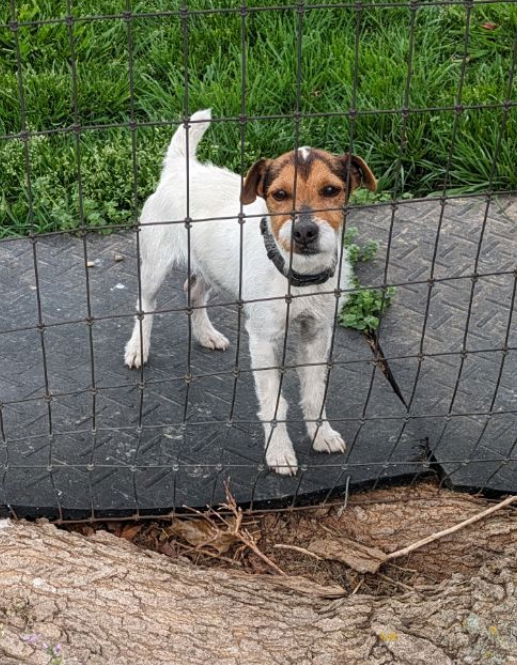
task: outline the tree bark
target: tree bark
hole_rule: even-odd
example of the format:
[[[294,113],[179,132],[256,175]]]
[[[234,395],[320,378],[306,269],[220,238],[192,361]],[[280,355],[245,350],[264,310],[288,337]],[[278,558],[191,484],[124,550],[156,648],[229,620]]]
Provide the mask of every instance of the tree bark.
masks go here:
[[[197,568],[189,562],[146,551],[101,530],[89,538],[45,524],[1,522],[0,533],[0,665],[252,665],[291,664],[308,665],[517,665],[517,511],[507,510],[495,516],[490,527],[469,527],[471,546],[485,553],[485,561],[475,572],[457,573],[431,588],[415,590],[393,598],[358,594],[330,601],[313,594],[283,589],[274,576],[253,576],[222,570]],[[429,534],[429,510],[422,521]],[[391,517],[397,513],[397,504],[390,505]],[[468,547],[466,531],[462,535],[462,545]],[[400,503],[407,510],[407,499]],[[368,512],[368,505],[359,509]]]

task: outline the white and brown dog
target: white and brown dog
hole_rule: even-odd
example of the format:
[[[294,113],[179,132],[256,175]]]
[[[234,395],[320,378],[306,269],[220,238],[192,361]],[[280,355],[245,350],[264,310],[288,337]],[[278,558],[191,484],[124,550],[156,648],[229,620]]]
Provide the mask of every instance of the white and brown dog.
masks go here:
[[[377,182],[365,161],[354,155],[335,156],[323,151],[305,147],[273,159],[261,159],[252,166],[242,186],[240,176],[228,170],[197,161],[196,149],[210,122],[210,110],[203,110],[192,115],[188,134],[183,126],[176,131],[167,151],[158,188],[145,202],[141,217],[141,292],[142,322],[136,319],[132,336],[125,347],[125,364],[136,368],[148,360],[153,316],[159,287],[173,265],[187,265],[189,234],[191,277],[185,288],[190,290],[192,333],[203,347],[225,350],[230,343],[210,322],[205,305],[211,288],[227,291],[244,302],[253,372],[266,441],[266,460],[269,467],[281,474],[296,474],[297,460],[286,426],[287,403],[280,393],[280,364],[286,325],[286,296],[290,282],[289,326],[297,326],[300,332],[297,363],[301,390],[301,403],[308,432],[316,451],[341,452],[345,450],[345,440],[327,423],[324,405],[328,355],[335,313],[337,281],[340,274],[340,289],[350,288],[351,270],[346,253],[342,248],[343,208],[351,191],[363,184],[373,192]],[[212,221],[192,222],[188,235],[184,224],[161,223],[187,219],[223,218]],[[248,218],[240,229],[239,216],[241,210]],[[341,270],[336,266],[340,255],[342,259]]]

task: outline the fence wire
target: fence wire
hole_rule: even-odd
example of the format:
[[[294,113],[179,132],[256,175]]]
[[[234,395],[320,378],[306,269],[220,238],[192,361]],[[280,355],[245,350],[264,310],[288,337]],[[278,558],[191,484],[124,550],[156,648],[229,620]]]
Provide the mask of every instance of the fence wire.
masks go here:
[[[0,241],[0,255],[7,257],[30,250],[36,323],[0,312],[0,358],[21,377],[14,390],[0,384],[0,509],[15,516],[44,514],[58,521],[172,514],[183,507],[218,502],[226,482],[241,502],[252,507],[304,504],[312,500],[328,501],[354,487],[373,486],[394,478],[412,482],[433,473],[440,486],[460,486],[479,491],[517,491],[517,401],[498,402],[507,374],[515,396],[516,320],[517,263],[504,262],[494,270],[486,268],[487,235],[494,206],[517,192],[496,186],[500,154],[517,101],[513,98],[517,50],[516,30],[501,102],[465,103],[464,88],[471,55],[472,16],[475,7],[505,4],[517,9],[517,0],[420,0],[386,2],[296,3],[272,6],[227,2],[231,6],[189,7],[188,1],[166,10],[142,11],[142,4],[124,0],[122,11],[82,16],[80,3],[66,0],[66,15],[20,21],[18,1],[10,0],[10,16],[0,29],[11,35],[18,87],[19,131],[5,131],[0,142],[21,142],[24,178],[19,194],[27,201],[26,237],[7,236]],[[397,164],[401,166],[408,151],[408,122],[415,115],[449,113],[452,119],[440,193],[406,199],[402,167],[395,170],[388,199],[362,204],[350,201],[336,209],[343,213],[345,230],[361,216],[384,216],[383,264],[368,272],[367,284],[350,283],[342,288],[295,289],[285,280],[285,294],[246,298],[243,284],[246,267],[245,226],[258,226],[263,214],[249,214],[242,202],[233,216],[193,217],[189,143],[195,122],[190,92],[196,82],[191,67],[191,22],[219,15],[238,19],[240,35],[240,115],[215,114],[210,124],[239,128],[236,148],[243,191],[245,171],[251,166],[247,145],[248,128],[254,123],[289,122],[292,140],[285,150],[294,150],[294,202],[300,178],[300,152],[303,121],[341,119],[349,128],[342,142],[345,153],[356,153],[356,125],[362,118],[392,114],[400,118]],[[142,290],[142,244],[139,137],[143,130],[185,128],[186,211],[184,218],[146,221],[147,228],[185,227],[187,251],[185,271],[167,280],[185,280],[185,304],[161,292],[163,305],[146,310]],[[120,122],[84,123],[81,113],[76,39],[80,25],[124,22],[127,33],[128,118]],[[304,45],[307,16],[316,11],[349,12],[355,16],[348,108],[327,112],[303,111]],[[292,16],[295,35],[294,108],[282,113],[249,114],[249,20],[265,12]],[[415,66],[417,17],[424,11],[460,7],[464,12],[464,31],[454,103],[441,106],[412,106],[411,95]],[[130,132],[132,202],[127,222],[89,225],[84,208],[82,135],[113,129]],[[387,22],[391,11],[407,9],[408,46],[399,108],[361,108],[359,95],[363,13],[373,9],[383,12]],[[72,125],[32,127],[24,80],[29,67],[20,44],[20,31],[66,26]],[[135,21],[179,21],[182,47],[176,63],[183,73],[183,94],[165,121],[141,118],[135,81]],[[38,231],[35,216],[34,174],[31,159],[31,142],[56,135],[72,142],[77,200],[77,223],[73,230]],[[226,223],[239,226],[238,287],[234,298],[224,294],[211,303],[192,295],[196,285],[191,236],[196,225]],[[496,143],[490,147],[490,169],[482,191],[454,195],[450,193],[457,143],[467,113],[501,112]],[[96,311],[95,242],[111,236],[132,255],[130,270],[137,284],[123,311]],[[42,249],[62,238],[80,248],[84,289],[66,311],[50,312],[42,278]],[[325,361],[291,357],[293,304],[325,295],[334,297],[334,314]],[[418,205],[438,211],[429,260],[413,267],[412,279],[392,279],[399,221],[417,213]],[[275,363],[249,365],[245,331],[248,307],[265,303],[285,302],[285,324]],[[483,205],[481,223],[468,228],[477,232],[474,260],[460,270],[452,263],[444,275],[439,249],[446,238],[449,209],[469,202]],[[381,316],[378,328],[369,334],[345,333],[338,323],[341,298],[374,289],[380,293],[380,311],[384,311],[390,287],[398,289],[388,318]],[[73,389],[56,389],[52,370],[61,351],[52,334],[83,327],[89,384]],[[429,334],[437,327],[433,304],[440,289],[469,283],[462,293],[465,317],[457,348],[450,348],[446,335],[441,348],[429,344]],[[169,330],[152,344],[150,365],[145,367],[142,347],[139,370],[123,370],[119,340],[129,337],[135,297],[141,339],[146,315],[167,316]],[[193,317],[214,311],[232,328],[231,362],[221,365],[198,352],[193,333]],[[313,422],[312,434],[295,443],[300,463],[296,478],[275,477],[267,470],[266,455],[277,428],[298,427]],[[502,280],[509,295],[503,337],[478,343],[472,336],[486,284]],[[311,419],[287,414],[282,392],[293,370],[309,383],[319,371],[325,380]],[[412,290],[424,299],[418,338],[408,347],[393,342],[393,318],[403,316],[403,294]],[[275,378],[275,408],[264,438],[260,432],[265,420],[248,415],[259,408],[248,378],[260,373]],[[436,384],[423,383],[431,392],[445,371],[452,377],[436,411],[430,404],[427,414],[417,410],[426,366],[435,365]],[[309,453],[323,425],[330,422],[347,436],[347,452],[328,456]],[[458,407],[458,395],[476,366],[481,373],[486,361],[494,370],[485,380],[482,404],[473,395],[470,408]],[[7,350],[37,338],[39,369],[10,357]],[[35,412],[44,407],[45,432],[16,427],[17,408]],[[152,354],[165,355],[164,336],[175,351],[186,333],[186,353],[175,354],[170,364],[153,364]],[[206,381],[217,410],[204,414],[195,387]],[[511,442],[499,449],[494,422],[508,418]],[[167,417],[155,396],[170,404],[182,402],[176,418]],[[208,432],[214,444],[210,452],[189,446]],[[121,366],[106,381],[105,362],[111,354]],[[347,401],[361,385],[355,414],[347,416]],[[24,371],[41,375],[37,390],[23,381]],[[80,403],[81,417],[73,423],[63,415],[63,404],[73,412]],[[290,271],[293,265],[294,219],[304,210],[292,209]],[[345,245],[340,243],[336,271],[339,286]],[[130,455],[112,452],[128,435]],[[104,325],[118,331],[115,341],[103,334]],[[314,147],[325,149],[324,137],[313,136]],[[348,393],[343,377],[359,381]],[[502,484],[493,482],[505,468],[510,470]],[[349,159],[345,178],[348,191],[352,177]],[[129,390],[131,404],[115,399]],[[55,292],[68,289],[66,282],[52,285]],[[110,408],[124,411],[110,421]],[[148,455],[151,442],[162,452]],[[238,454],[239,442],[246,442],[246,453]],[[294,343],[303,353],[303,343],[295,335]],[[333,409],[331,418],[324,416],[327,404]],[[293,393],[289,393],[288,408],[293,411]],[[156,155],[157,173],[163,156]],[[108,310],[110,294],[103,288]],[[369,445],[378,451],[368,457]],[[178,323],[185,316],[186,328]]]

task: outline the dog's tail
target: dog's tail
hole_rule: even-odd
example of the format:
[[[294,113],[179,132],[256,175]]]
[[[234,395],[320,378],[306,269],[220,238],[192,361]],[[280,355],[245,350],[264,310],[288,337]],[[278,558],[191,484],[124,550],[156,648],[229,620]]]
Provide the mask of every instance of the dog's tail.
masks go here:
[[[198,145],[210,124],[211,116],[211,109],[206,109],[195,112],[190,118],[188,133],[183,125],[178,128],[172,138],[167,151],[164,162],[164,167],[168,167],[173,160],[180,158],[186,159],[187,154],[189,159],[195,159]]]

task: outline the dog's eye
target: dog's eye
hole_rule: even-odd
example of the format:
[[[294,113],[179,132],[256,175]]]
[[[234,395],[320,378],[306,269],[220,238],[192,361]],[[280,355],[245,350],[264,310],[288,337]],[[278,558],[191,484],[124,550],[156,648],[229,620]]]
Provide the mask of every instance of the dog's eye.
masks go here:
[[[286,191],[281,189],[276,191],[272,193],[272,195],[275,200],[279,201],[283,201],[287,199],[288,195]]]
[[[333,197],[337,195],[340,191],[340,188],[335,186],[329,185],[324,187],[321,191],[321,195],[325,197]]]

